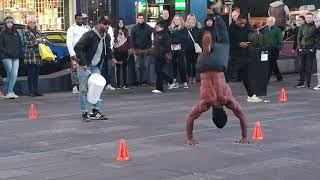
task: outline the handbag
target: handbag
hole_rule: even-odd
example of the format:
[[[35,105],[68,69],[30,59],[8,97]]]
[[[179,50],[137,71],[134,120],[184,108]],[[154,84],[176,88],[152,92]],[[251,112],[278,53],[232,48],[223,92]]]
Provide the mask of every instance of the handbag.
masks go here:
[[[202,53],[202,49],[198,43],[196,43],[190,31],[188,29],[188,32],[194,44],[195,52],[198,53]]]
[[[51,50],[48,46],[42,43],[40,43],[39,46],[39,52],[42,60],[45,61],[53,61],[55,58],[55,56]]]

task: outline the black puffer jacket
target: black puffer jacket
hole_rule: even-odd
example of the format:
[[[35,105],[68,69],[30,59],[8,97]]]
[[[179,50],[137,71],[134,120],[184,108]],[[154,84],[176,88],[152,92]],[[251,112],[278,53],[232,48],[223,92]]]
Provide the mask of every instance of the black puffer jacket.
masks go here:
[[[0,55],[1,59],[7,59],[5,58],[13,59],[17,59],[25,57],[22,49],[22,41],[20,36],[17,30],[13,29],[13,30],[6,29],[2,31],[0,35]]]
[[[200,44],[201,40],[200,42],[200,29],[196,26],[192,28],[188,28],[188,29],[193,37],[196,43]],[[186,51],[191,51],[195,52],[194,43],[191,38],[188,32],[188,37],[186,47]]]
[[[209,17],[208,15],[204,22],[204,26],[200,29],[200,36],[199,34],[200,38],[199,36],[200,40],[200,45],[199,43],[200,47],[202,43],[201,43],[203,36],[203,34],[207,31],[209,31],[210,32],[212,37],[212,41],[215,42],[217,41],[217,37],[215,27],[215,21],[214,17],[210,15]],[[212,20],[213,21],[213,25],[210,27],[206,25],[208,24],[206,24],[208,20]]]

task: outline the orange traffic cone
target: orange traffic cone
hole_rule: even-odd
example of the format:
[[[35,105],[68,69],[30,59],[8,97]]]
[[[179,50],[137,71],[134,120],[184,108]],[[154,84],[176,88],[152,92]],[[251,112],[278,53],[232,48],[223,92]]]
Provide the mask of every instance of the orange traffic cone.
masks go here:
[[[117,158],[116,159],[116,160],[121,161],[126,161],[130,159],[128,153],[125,142],[125,140],[123,139],[120,140],[120,145]]]
[[[258,120],[255,124],[254,131],[253,129],[252,139],[255,140],[261,140],[263,139],[263,135],[259,121]]]
[[[287,102],[287,98],[285,89],[283,87],[282,89],[279,97],[279,101],[282,102]]]
[[[35,106],[33,103],[30,105],[29,116],[29,120],[37,120],[38,118],[38,114],[36,110]]]

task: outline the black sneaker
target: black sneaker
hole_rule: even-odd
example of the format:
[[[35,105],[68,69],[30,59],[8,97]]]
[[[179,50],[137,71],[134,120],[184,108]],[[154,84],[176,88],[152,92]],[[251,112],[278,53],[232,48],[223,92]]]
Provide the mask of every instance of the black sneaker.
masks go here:
[[[95,120],[106,120],[110,118],[106,117],[99,112],[98,110],[94,109],[93,109],[89,116],[90,119]]]
[[[306,86],[307,89],[311,89],[312,88],[311,85],[306,85]]]
[[[125,86],[124,84],[123,89],[129,89],[129,88],[126,84]]]
[[[305,87],[304,84],[305,83],[298,83],[296,86],[296,88],[301,88]]]
[[[88,113],[83,113],[82,116],[82,121],[85,122],[90,122],[91,120],[88,115]]]

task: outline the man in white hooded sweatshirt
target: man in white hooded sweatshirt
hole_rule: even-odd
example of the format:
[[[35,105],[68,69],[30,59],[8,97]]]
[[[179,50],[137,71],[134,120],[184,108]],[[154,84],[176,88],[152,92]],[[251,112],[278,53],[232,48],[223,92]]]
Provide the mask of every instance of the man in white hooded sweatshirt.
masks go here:
[[[270,3],[270,6],[268,11],[268,15],[274,17],[275,17],[276,20],[275,25],[279,27],[282,30],[280,31],[284,31],[284,30],[287,25],[287,21],[289,18],[289,9],[287,5],[283,3],[283,0],[277,0],[277,1]]]
[[[78,59],[77,58],[74,49],[75,44],[77,43],[84,33],[85,33],[90,30],[90,29],[83,25],[83,17],[81,13],[75,15],[75,24],[68,28],[67,33],[67,46],[69,53],[71,61],[71,77],[73,89],[72,91],[74,94],[78,94],[79,93],[78,88],[79,84],[79,80],[76,67]]]

